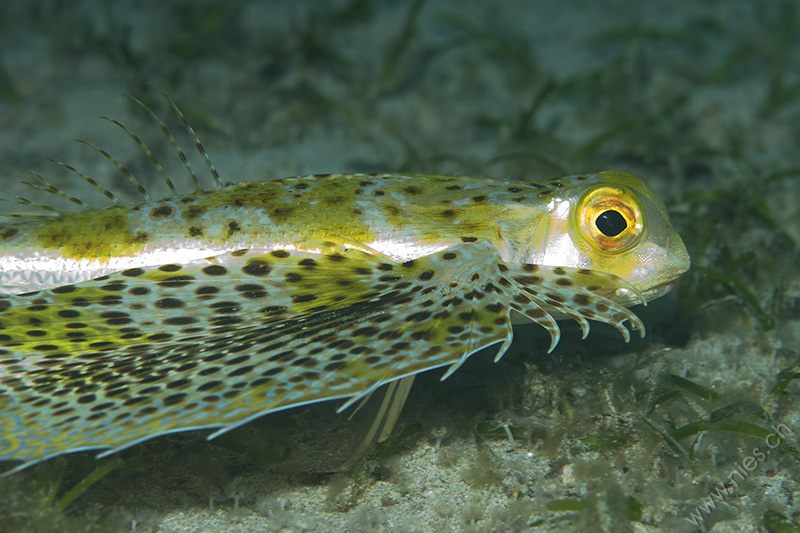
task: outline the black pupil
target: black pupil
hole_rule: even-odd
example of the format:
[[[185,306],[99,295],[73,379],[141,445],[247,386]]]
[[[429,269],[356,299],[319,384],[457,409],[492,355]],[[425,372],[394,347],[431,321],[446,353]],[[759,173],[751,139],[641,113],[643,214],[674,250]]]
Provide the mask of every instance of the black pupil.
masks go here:
[[[599,215],[596,220],[596,226],[606,237],[614,237],[620,234],[626,229],[627,225],[625,218],[617,211],[611,210],[607,210]]]

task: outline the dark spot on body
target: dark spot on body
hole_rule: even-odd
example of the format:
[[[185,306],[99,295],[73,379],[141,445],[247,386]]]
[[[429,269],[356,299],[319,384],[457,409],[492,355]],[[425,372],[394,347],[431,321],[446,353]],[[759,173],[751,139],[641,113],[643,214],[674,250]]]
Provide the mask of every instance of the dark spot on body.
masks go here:
[[[163,324],[172,326],[187,325],[197,323],[198,321],[196,318],[188,316],[180,316],[178,317],[174,317],[168,318],[163,321]]]
[[[175,309],[185,307],[185,302],[179,299],[175,298],[163,298],[155,302],[156,307],[163,309]]]
[[[160,220],[171,216],[173,212],[173,208],[169,206],[158,206],[160,207],[153,208],[150,213],[150,217],[155,220]]]
[[[166,388],[171,389],[177,389],[182,388],[190,384],[192,380],[188,379],[181,379],[171,382],[166,385]]]
[[[406,317],[406,321],[412,321],[421,322],[426,320],[431,317],[431,313],[427,311],[422,311],[410,315]]]
[[[211,265],[202,269],[203,273],[209,276],[222,276],[227,274],[228,272],[226,268],[222,266],[218,265]]]
[[[242,231],[242,230],[238,222],[234,221],[229,221],[228,224],[228,230],[227,234],[228,238],[232,237],[235,233]]]
[[[274,208],[270,213],[272,220],[279,223],[284,222],[295,212],[294,208],[286,206],[281,207]]]
[[[250,260],[242,269],[242,273],[253,276],[266,276],[271,270],[270,265],[266,261],[260,260]]]
[[[187,395],[186,393],[179,393],[167,397],[163,399],[163,405],[168,406],[174,405],[184,401]]]
[[[574,303],[583,306],[589,305],[590,301],[590,299],[587,295],[581,294],[576,294],[573,298]]]
[[[400,214],[401,212],[400,208],[395,205],[391,204],[387,204],[382,206],[384,212],[389,216],[396,216]]]
[[[206,212],[207,208],[198,206],[196,205],[192,205],[187,207],[183,212],[181,216],[185,219],[192,220],[200,217]]]
[[[535,319],[543,318],[546,314],[543,310],[539,308],[534,308],[536,309],[532,309],[526,310],[524,314],[529,317]]]
[[[228,377],[235,377],[246,374],[252,371],[255,366],[256,365],[246,365],[244,366],[236,369],[228,373]]]
[[[15,237],[19,234],[19,230],[16,228],[10,228],[3,230],[0,234],[0,240],[9,241]]]
[[[432,279],[435,273],[431,270],[426,270],[417,278],[421,281],[426,281]]]
[[[51,292],[57,294],[64,294],[74,292],[76,289],[74,285],[66,285],[64,286],[58,287],[51,289]]]
[[[284,314],[287,310],[285,306],[268,306],[259,310],[260,313],[267,314]]]
[[[59,347],[55,345],[45,344],[42,344],[33,346],[34,351],[35,350],[42,351],[54,351],[59,349]]]

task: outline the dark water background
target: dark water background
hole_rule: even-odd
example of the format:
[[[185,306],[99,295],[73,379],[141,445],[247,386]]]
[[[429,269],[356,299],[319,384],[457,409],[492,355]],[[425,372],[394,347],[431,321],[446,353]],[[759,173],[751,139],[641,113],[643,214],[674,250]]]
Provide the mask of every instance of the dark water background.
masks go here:
[[[0,480],[0,531],[379,531],[672,530],[755,531],[797,526],[799,457],[800,385],[792,381],[800,356],[800,283],[797,264],[800,239],[800,4],[792,1],[434,1],[352,1],[173,2],[7,1],[0,4],[0,188],[22,194],[18,180],[32,169],[101,206],[101,198],[46,158],[69,162],[132,201],[137,195],[97,152],[71,139],[91,140],[116,156],[158,195],[160,178],[129,138],[99,116],[114,117],[142,135],[163,161],[170,161],[171,148],[149,117],[122,95],[129,92],[167,118],[170,112],[154,85],[166,91],[186,113],[225,179],[237,182],[315,173],[370,171],[445,173],[534,180],[611,168],[633,171],[661,192],[697,266],[671,295],[642,310],[649,332],[645,341],[628,346],[596,327],[587,343],[568,325],[560,349],[547,357],[541,332],[521,327],[513,350],[496,366],[482,353],[443,385],[435,374],[418,378],[400,425],[418,429],[384,456],[366,461],[357,475],[337,473],[370,422],[369,412],[348,420],[325,404],[267,417],[231,434],[227,448],[192,433],[157,439],[122,453],[123,463],[61,512],[52,503],[97,467],[90,454],[79,454]],[[697,508],[744,463],[754,466],[731,495],[706,512]],[[782,445],[760,460],[753,449],[767,449],[764,433],[781,424],[793,431]],[[503,425],[513,428],[517,446],[512,453]],[[174,157],[167,170],[176,177],[183,171]],[[265,450],[245,452],[235,442]]]

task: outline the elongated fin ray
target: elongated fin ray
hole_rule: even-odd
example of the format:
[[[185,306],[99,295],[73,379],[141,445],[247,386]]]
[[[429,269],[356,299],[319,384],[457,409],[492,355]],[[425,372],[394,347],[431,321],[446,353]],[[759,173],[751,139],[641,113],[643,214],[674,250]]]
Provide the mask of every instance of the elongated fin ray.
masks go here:
[[[192,139],[196,148],[201,155],[207,167],[215,182],[216,188],[221,188],[223,183],[217,171],[204,147],[200,141],[194,129],[183,113],[169,96],[164,91],[157,87],[157,88],[162,95],[169,103],[179,118]]]
[[[138,179],[120,162],[105,150],[90,142],[80,139],[75,140],[92,148],[98,152],[118,169],[119,172],[125,176],[128,180],[136,189],[138,193],[142,196],[145,201],[150,201],[151,197]]]
[[[109,199],[115,205],[120,205],[120,202],[113,193],[108,190],[86,174],[63,162],[51,159],[48,160],[64,168],[82,178],[86,182]]]
[[[186,157],[185,153],[171,132],[163,121],[145,104],[138,99],[131,95],[125,95],[136,103],[148,113],[159,126],[162,132],[169,141],[173,148],[176,154],[186,170],[194,186],[194,193],[198,193],[204,191],[194,170]]]
[[[4,199],[0,199],[0,201],[15,203],[26,207],[30,207],[52,213],[61,214],[63,211],[57,208],[33,201],[29,199],[10,192],[0,188],[0,192],[14,199],[14,201]],[[7,215],[13,217],[16,215]]]
[[[31,170],[31,175],[35,177],[35,181],[20,181],[29,187],[60,197],[73,203],[84,209],[91,209],[91,206],[85,202],[67,193],[48,181],[39,174]]]
[[[150,162],[157,170],[173,196],[177,196],[178,194],[173,182],[148,146],[131,130],[126,126],[117,120],[104,116],[101,118],[114,124],[126,132],[145,154]]]
[[[159,87],[159,91],[176,114],[202,158],[214,181],[214,188],[219,189],[224,183],[210,157],[189,121],[174,101]],[[147,112],[159,126],[186,170],[193,185],[194,193],[202,193],[203,189],[182,148],[162,120],[145,104],[131,95],[125,95]],[[157,170],[173,197],[179,195],[175,184],[153,153],[137,134],[118,120],[103,116],[102,119],[107,120],[125,131],[143,152],[153,166]],[[75,204],[85,210],[95,207],[59,188],[35,172],[31,172],[36,177],[36,181],[20,181],[24,184],[34,189],[52,194]],[[108,152],[91,142],[81,139],[75,139],[79,142],[91,147],[116,167],[136,189],[145,201],[149,201],[151,197],[142,183],[118,160]],[[115,195],[92,178],[68,164],[57,160],[48,159],[78,176],[109,199],[115,205],[121,205]],[[51,213],[62,214],[64,210],[28,199],[0,189],[0,192],[13,198],[12,202]],[[15,218],[17,214],[0,214],[3,217]]]
[[[625,324],[626,320],[644,338],[645,326],[635,314],[612,299],[619,290],[632,294],[642,303],[646,305],[646,300],[634,286],[614,275],[583,269],[534,265],[512,265],[501,264],[497,266],[502,274],[498,283],[513,285],[518,291],[510,305],[516,311],[545,328],[551,335],[550,352],[554,349],[560,337],[560,332],[554,318],[569,317],[579,323],[585,339],[589,332],[588,319],[606,323],[616,328],[626,342],[630,342],[630,333]]]

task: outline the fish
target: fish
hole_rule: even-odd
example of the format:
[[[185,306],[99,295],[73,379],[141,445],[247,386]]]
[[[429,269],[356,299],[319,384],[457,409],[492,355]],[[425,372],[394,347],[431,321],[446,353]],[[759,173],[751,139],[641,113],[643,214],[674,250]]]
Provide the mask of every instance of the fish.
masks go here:
[[[627,343],[633,330],[644,336],[644,323],[628,308],[663,296],[690,266],[688,251],[670,222],[665,205],[652,188],[628,172],[611,170],[535,182],[432,174],[328,174],[234,183],[222,180],[185,117],[170,99],[215,180],[213,188],[203,189],[170,131],[148,107],[136,99],[161,126],[196,185],[192,192],[180,194],[153,154],[134,133],[115,120],[139,145],[170,187],[170,196],[154,200],[124,165],[96,146],[140,191],[141,200],[126,204],[92,178],[60,162],[110,199],[112,205],[91,206],[39,177],[29,184],[79,205],[77,210],[60,210],[16,196],[17,202],[41,211],[0,218],[0,460],[16,464],[7,474],[67,453],[94,450],[105,456],[161,435],[191,430],[212,429],[209,439],[272,412],[323,401],[344,400],[343,410],[381,387],[432,369],[446,368],[442,380],[458,369],[473,353],[495,346],[497,362],[512,344],[514,322],[534,322],[550,333],[549,353],[559,343],[561,318],[577,322],[585,339],[592,320],[612,325]]]

